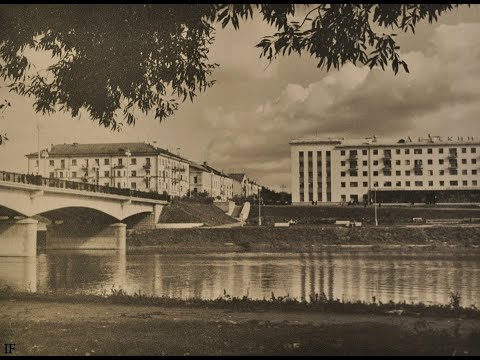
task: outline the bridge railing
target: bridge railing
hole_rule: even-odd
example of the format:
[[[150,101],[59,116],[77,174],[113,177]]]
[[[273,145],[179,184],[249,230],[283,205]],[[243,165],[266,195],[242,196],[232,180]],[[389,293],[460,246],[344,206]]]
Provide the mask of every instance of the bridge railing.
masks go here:
[[[5,182],[10,182],[36,185],[54,188],[59,188],[76,190],[125,196],[140,198],[170,201],[170,196],[153,192],[148,192],[131,189],[119,188],[105,186],[88,183],[69,181],[56,178],[46,178],[39,175],[23,174],[10,172],[0,171],[0,181]]]

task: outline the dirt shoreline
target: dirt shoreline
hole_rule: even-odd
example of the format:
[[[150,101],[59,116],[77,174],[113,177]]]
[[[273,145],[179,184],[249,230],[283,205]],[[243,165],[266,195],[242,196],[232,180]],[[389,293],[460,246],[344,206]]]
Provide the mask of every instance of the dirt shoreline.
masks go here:
[[[454,355],[480,355],[480,319],[466,319],[388,315],[317,313],[296,311],[237,311],[233,309],[219,309],[192,307],[173,307],[107,304],[72,303],[11,299],[1,299],[0,338],[6,342],[15,343],[15,355],[275,355]]]
[[[245,226],[246,227],[224,228],[164,229],[133,231],[127,235],[127,244],[129,251],[140,251],[146,249],[157,251],[178,252],[310,252],[324,251],[330,249],[340,249],[351,248],[373,250],[429,251],[440,252],[463,251],[467,250],[475,252],[480,251],[480,226],[453,226],[417,227],[395,226],[352,228],[329,226],[299,226],[288,228],[281,228]]]

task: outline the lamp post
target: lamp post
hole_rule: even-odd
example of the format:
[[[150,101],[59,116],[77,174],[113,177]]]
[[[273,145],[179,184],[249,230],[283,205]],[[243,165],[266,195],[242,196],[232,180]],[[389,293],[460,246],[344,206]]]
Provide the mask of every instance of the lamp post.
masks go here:
[[[374,187],[374,200],[375,204],[374,202],[375,214],[375,226],[378,226],[378,222],[377,209],[377,187]]]
[[[257,190],[258,196],[258,200],[259,212],[259,216],[258,221],[260,227],[262,225],[261,220],[261,204],[260,193],[261,195],[260,191],[260,187],[258,187],[258,192]]]
[[[41,158],[40,151],[40,124],[37,124],[37,138],[38,156],[38,170],[37,174],[40,175],[40,162]]]
[[[125,152],[126,157],[127,155],[127,160],[126,173],[127,171],[126,178],[126,185],[127,189],[130,189],[129,180],[129,165],[131,153],[129,149],[126,149]]]

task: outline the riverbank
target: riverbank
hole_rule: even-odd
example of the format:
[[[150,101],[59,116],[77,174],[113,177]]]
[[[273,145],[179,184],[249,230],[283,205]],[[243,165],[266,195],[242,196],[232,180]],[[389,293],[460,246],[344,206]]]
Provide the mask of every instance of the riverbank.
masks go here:
[[[354,312],[352,304],[324,303],[309,307],[302,303],[287,305],[285,300],[255,301],[250,300],[186,301],[159,298],[152,300],[141,296],[131,297],[120,294],[106,297],[80,295],[26,294],[2,292],[0,302],[3,314],[0,320],[0,338],[9,343],[15,343],[15,355],[257,355],[466,355],[480,355],[480,322],[477,310],[455,311],[448,306],[436,307],[439,312],[429,316],[425,311],[435,309],[430,307],[412,306],[413,311],[387,313],[388,309],[401,310],[398,304],[385,305],[357,304]]]
[[[145,249],[173,252],[240,252],[244,251],[255,252],[310,252],[322,251],[332,247],[353,247],[375,249],[401,248],[406,249],[412,247],[419,251],[426,249],[440,251],[454,251],[454,248],[479,250],[480,242],[480,226],[462,226],[458,225],[425,227],[421,226],[388,226],[349,228],[324,225],[326,226],[294,226],[290,228],[277,228],[265,226],[260,227],[250,226],[231,228],[162,229],[138,231],[132,231],[127,237],[127,245],[130,251]]]

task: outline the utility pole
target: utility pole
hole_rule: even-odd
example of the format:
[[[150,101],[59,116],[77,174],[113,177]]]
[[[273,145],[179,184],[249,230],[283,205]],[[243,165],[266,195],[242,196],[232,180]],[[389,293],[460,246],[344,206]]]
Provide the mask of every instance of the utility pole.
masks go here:
[[[374,187],[374,191],[375,191],[374,195],[375,207],[374,205],[375,211],[375,226],[378,226],[377,208],[377,187]]]

